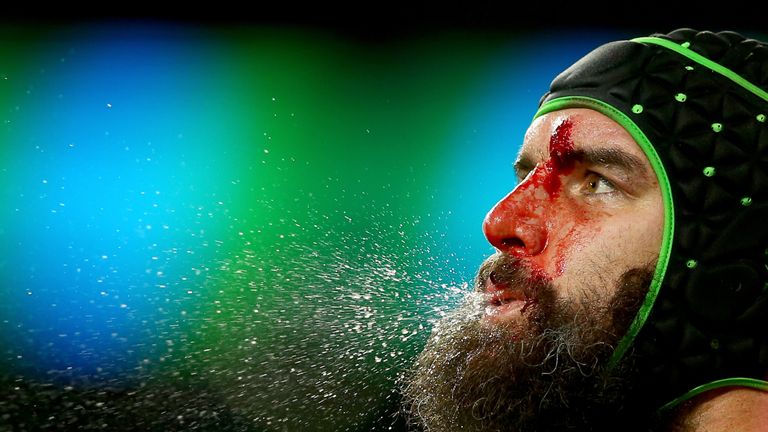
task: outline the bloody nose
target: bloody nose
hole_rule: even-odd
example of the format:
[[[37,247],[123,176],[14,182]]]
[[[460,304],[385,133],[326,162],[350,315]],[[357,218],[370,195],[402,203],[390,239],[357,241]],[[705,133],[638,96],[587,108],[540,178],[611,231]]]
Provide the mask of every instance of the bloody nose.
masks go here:
[[[516,256],[533,256],[542,252],[547,242],[547,230],[542,216],[543,208],[539,205],[531,205],[522,201],[533,197],[526,197],[524,191],[517,190],[512,192],[496,204],[486,216],[483,222],[483,231],[488,241],[501,252]]]

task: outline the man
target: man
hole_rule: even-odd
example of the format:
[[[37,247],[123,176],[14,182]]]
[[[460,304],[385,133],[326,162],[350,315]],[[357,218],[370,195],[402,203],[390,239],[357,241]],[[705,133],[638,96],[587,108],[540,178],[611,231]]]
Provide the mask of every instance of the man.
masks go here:
[[[714,32],[680,29],[667,34],[610,43],[597,48],[555,78],[527,132],[515,168],[520,183],[489,212],[483,224],[484,234],[497,251],[480,267],[474,291],[462,306],[439,322],[405,382],[404,391],[410,422],[430,431],[666,430],[685,431],[768,431],[768,119],[768,45],[732,32]]]

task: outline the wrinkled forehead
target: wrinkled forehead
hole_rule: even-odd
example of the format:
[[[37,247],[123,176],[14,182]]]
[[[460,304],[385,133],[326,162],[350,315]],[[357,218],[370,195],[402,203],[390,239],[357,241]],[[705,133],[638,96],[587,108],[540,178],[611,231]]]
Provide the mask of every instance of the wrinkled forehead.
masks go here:
[[[535,119],[527,130],[520,153],[520,157],[538,163],[550,157],[550,141],[556,136],[558,128],[566,123],[570,123],[568,138],[572,143],[574,151],[589,150],[598,148],[619,151],[634,156],[645,163],[650,172],[651,167],[646,155],[634,139],[620,124],[603,114],[587,108],[574,108],[550,112]]]

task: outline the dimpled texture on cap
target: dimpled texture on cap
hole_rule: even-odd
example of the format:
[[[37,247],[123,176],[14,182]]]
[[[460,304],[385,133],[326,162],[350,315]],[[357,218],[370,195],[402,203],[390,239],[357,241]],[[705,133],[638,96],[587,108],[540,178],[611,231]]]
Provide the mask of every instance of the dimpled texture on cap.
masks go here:
[[[568,96],[584,96],[600,100],[623,112],[644,132],[660,157],[670,183],[674,208],[674,231],[668,266],[653,308],[629,351],[633,353],[644,378],[639,385],[652,402],[662,404],[700,385],[720,379],[738,377],[765,379],[768,367],[768,193],[768,102],[729,78],[664,46],[632,41],[615,41],[597,48],[555,78],[541,103]],[[680,29],[669,34],[654,34],[724,66],[763,91],[768,91],[768,45],[732,32],[715,32]]]

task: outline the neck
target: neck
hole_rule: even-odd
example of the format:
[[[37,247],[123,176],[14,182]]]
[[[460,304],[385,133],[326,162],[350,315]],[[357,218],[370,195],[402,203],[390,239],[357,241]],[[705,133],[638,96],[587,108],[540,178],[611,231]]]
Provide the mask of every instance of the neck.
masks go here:
[[[703,432],[726,431],[753,432],[765,431],[768,424],[768,392],[744,387],[726,387],[701,394],[679,408],[669,432]]]

